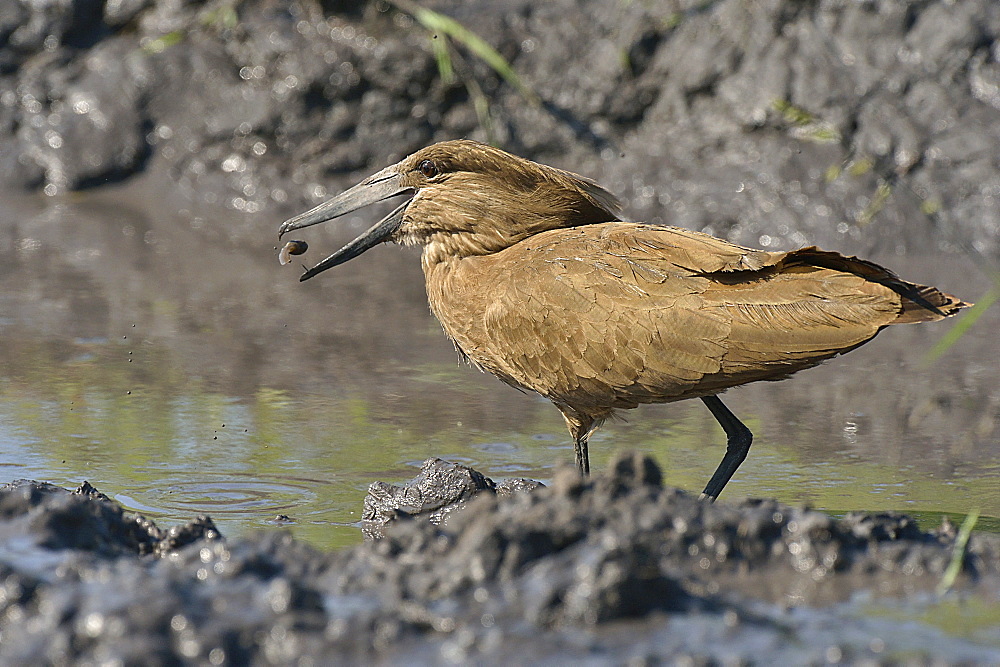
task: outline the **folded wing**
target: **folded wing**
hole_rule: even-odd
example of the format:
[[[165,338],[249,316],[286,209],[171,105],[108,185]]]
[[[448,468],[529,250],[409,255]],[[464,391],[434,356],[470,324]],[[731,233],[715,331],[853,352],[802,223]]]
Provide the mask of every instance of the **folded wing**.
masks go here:
[[[940,319],[966,304],[933,288],[907,283],[877,264],[810,247],[786,253],[752,250],[688,230],[630,223],[608,223],[543,232],[496,254],[459,261],[463,291],[474,289],[481,308],[469,310],[470,296],[442,289],[440,299],[459,299],[464,308],[448,308],[446,303],[431,303],[449,334],[469,357],[510,383],[533,390],[574,411],[602,418],[613,409],[711,394],[750,381],[782,378],[867,342],[887,325]]]

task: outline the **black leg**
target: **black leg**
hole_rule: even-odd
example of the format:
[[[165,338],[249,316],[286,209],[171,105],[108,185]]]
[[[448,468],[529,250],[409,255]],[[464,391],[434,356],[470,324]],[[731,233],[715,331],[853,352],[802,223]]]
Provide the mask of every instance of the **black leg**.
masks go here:
[[[575,445],[575,461],[577,469],[581,476],[589,476],[590,471],[588,439],[590,434],[595,428],[595,419],[575,412],[566,407],[557,405],[563,416]]]
[[[718,396],[709,396],[701,398],[727,434],[727,450],[722,460],[703,492],[702,496],[714,501],[719,495],[738,468],[746,458],[752,442],[752,433],[722,402]]]
[[[588,433],[584,430],[580,435],[575,438],[575,459],[578,470],[582,476],[589,476],[590,472],[589,460]]]

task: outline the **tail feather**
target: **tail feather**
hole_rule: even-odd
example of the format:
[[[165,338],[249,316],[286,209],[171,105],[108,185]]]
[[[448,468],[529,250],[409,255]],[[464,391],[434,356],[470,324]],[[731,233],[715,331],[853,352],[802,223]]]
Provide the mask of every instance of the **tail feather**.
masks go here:
[[[940,291],[933,287],[899,281],[909,289],[910,293],[896,290],[903,298],[901,311],[895,323],[908,323],[934,321],[956,314],[959,310],[969,307],[974,304],[963,301],[952,295]]]
[[[902,297],[899,315],[893,324],[912,323],[934,321],[948,317],[973,304],[941,291],[933,287],[912,283],[899,279],[893,272],[870,261],[821,250],[815,247],[808,247],[788,253],[783,262],[786,266],[805,265],[818,266],[851,273],[880,284],[894,291]]]

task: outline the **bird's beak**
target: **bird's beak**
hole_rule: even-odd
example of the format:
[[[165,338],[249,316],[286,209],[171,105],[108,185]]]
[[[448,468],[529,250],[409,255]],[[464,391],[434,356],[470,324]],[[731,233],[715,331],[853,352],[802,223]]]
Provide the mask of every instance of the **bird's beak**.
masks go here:
[[[393,165],[368,178],[335,197],[308,211],[283,222],[279,228],[279,238],[288,232],[331,220],[361,208],[397,195],[414,191],[410,187],[401,185],[401,176]],[[337,251],[308,270],[299,278],[302,282],[325,270],[346,262],[356,257],[377,244],[388,241],[401,224],[408,200],[362,234]]]

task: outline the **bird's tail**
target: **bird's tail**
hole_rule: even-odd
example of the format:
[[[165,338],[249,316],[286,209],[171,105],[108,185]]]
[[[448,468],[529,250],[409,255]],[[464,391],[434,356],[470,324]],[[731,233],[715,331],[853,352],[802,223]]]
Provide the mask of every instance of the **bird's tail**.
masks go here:
[[[852,273],[871,281],[884,285],[902,297],[900,311],[896,319],[892,324],[912,323],[934,321],[948,317],[973,304],[941,291],[933,287],[908,282],[900,279],[891,271],[875,263],[855,257],[848,257],[835,252],[824,251],[814,247],[808,247],[788,253],[784,261],[784,265],[812,265]]]

